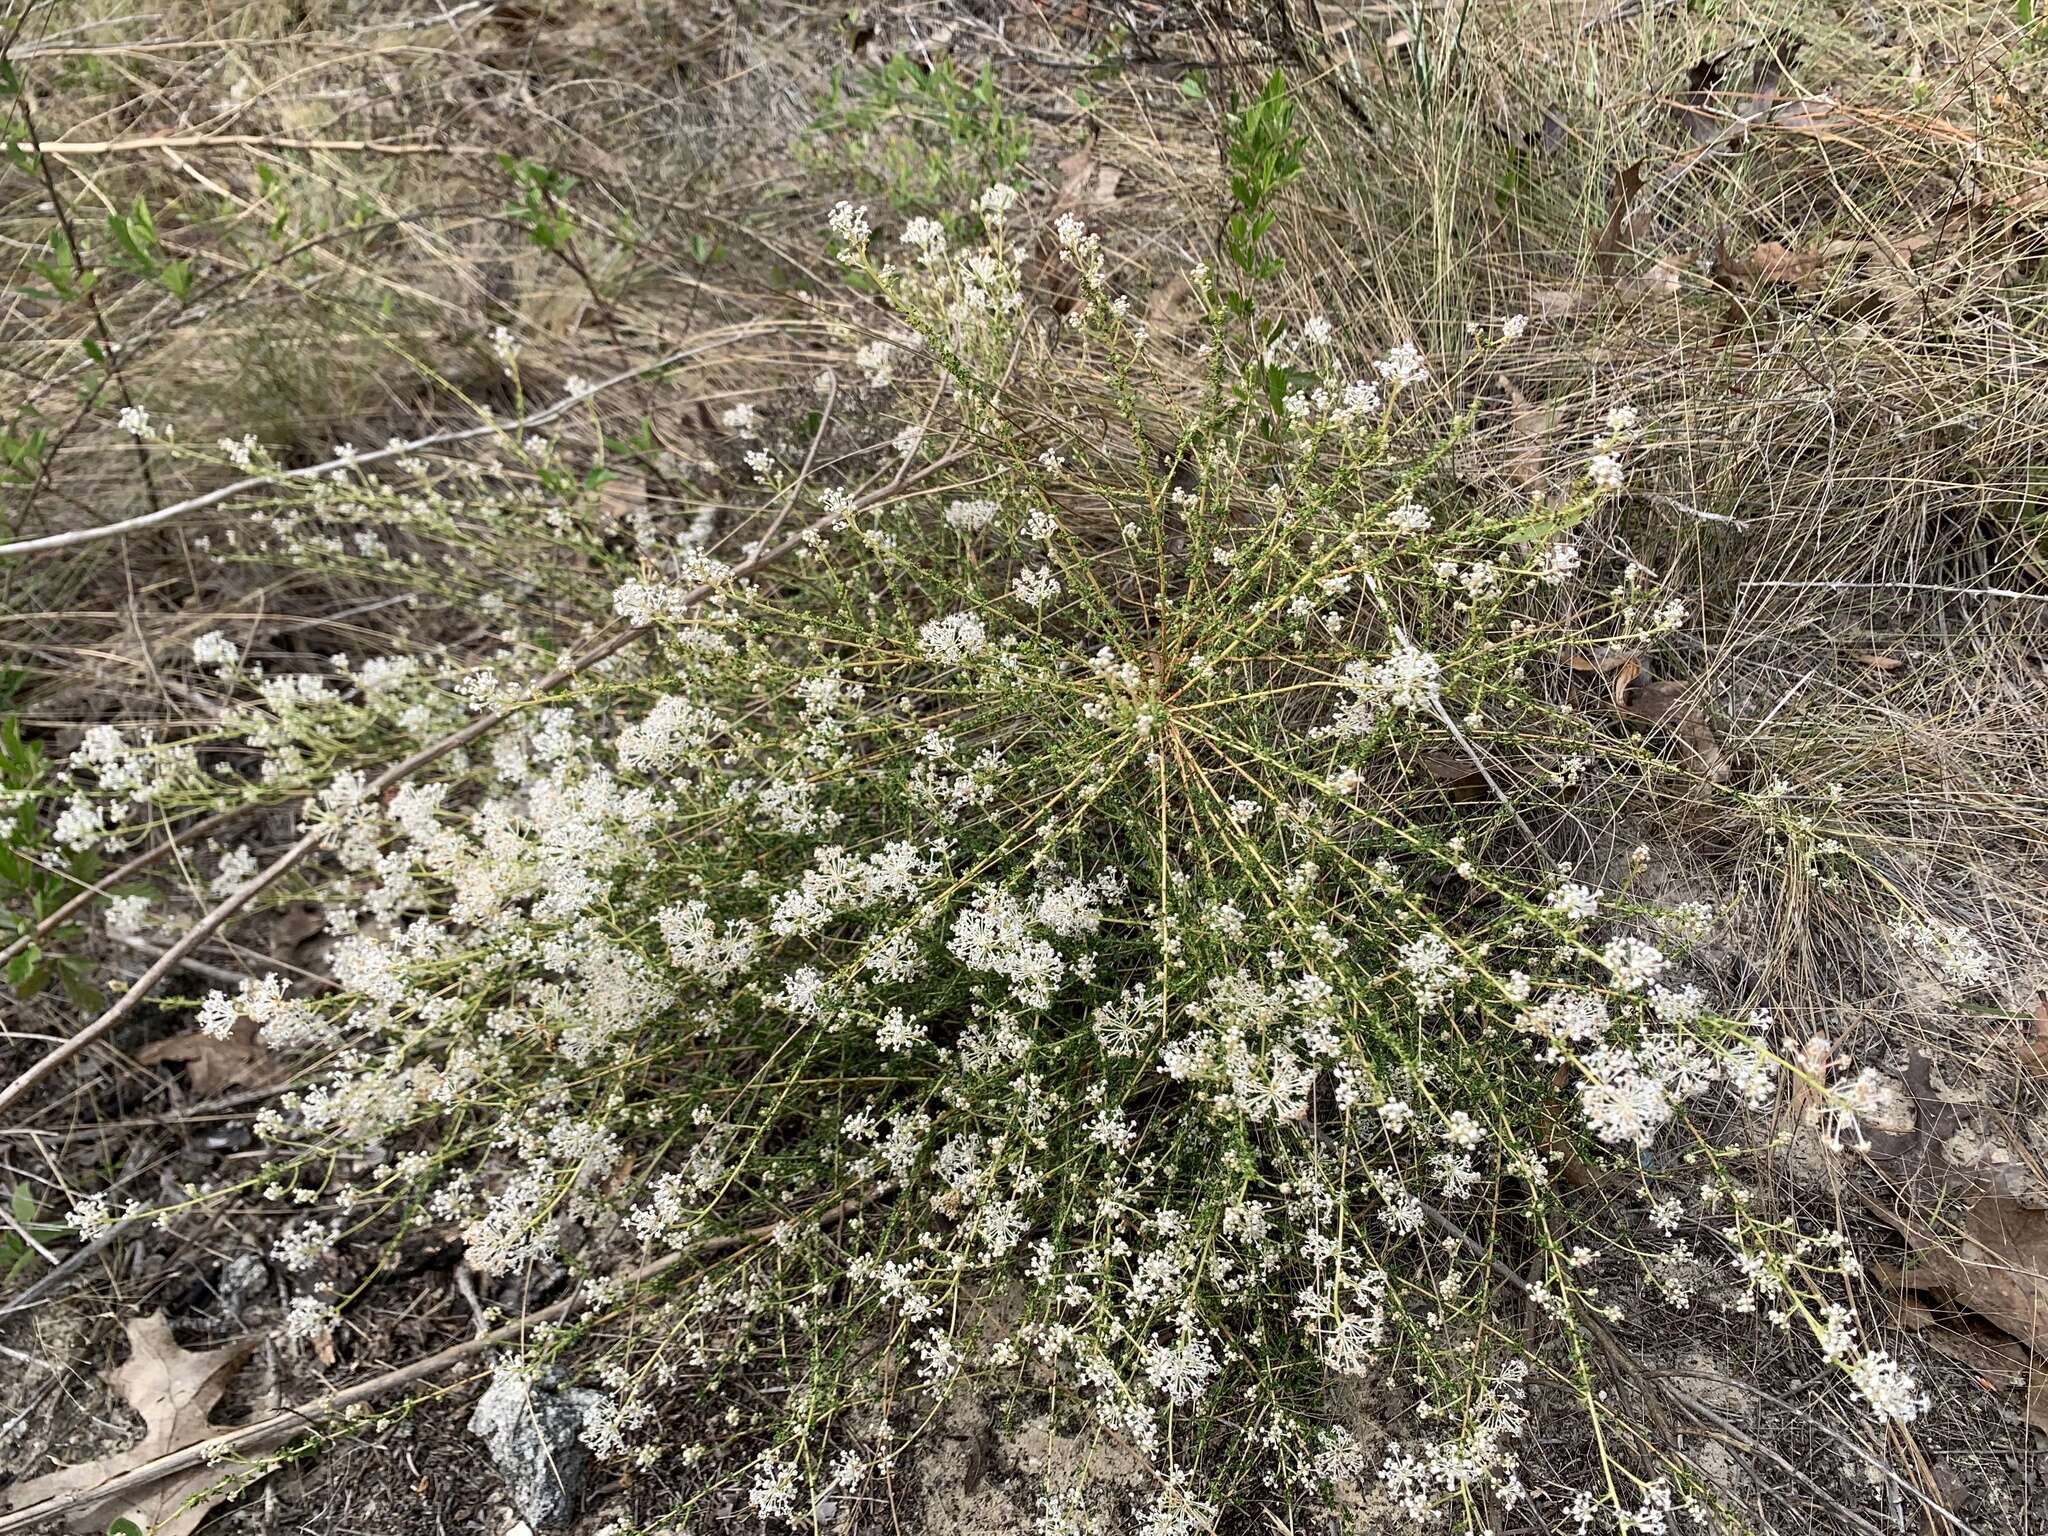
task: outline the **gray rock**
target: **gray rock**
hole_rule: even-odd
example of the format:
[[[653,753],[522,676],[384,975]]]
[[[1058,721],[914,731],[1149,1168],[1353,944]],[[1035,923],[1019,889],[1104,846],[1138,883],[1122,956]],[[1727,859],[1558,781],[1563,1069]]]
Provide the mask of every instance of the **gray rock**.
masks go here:
[[[223,1266],[216,1282],[216,1288],[225,1314],[238,1321],[249,1304],[262,1293],[269,1283],[269,1273],[263,1259],[255,1253],[246,1252],[236,1256]]]
[[[587,1472],[589,1453],[581,1438],[587,1413],[603,1402],[604,1394],[587,1388],[560,1387],[501,1367],[474,1410],[468,1429],[483,1439],[521,1516],[536,1530],[565,1528],[573,1522]]]

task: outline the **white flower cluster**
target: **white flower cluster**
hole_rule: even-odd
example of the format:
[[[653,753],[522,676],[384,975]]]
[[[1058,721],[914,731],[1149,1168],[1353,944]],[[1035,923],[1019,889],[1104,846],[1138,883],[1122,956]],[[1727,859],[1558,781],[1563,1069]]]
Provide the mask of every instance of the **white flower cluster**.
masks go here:
[[[1878,1415],[1911,1419],[1926,1403],[1894,1360],[1862,1346],[1830,1280],[1852,1255],[1769,1226],[1713,1134],[1663,1155],[1695,1113],[1741,1120],[1786,1088],[1839,1137],[1883,1116],[1887,1083],[1822,1037],[1780,1047],[1767,1017],[1722,1017],[1678,939],[1700,925],[1645,905],[1637,881],[1536,863],[1497,804],[1452,807],[1408,771],[1433,760],[1541,761],[1509,794],[1568,793],[1588,815],[1640,762],[1529,683],[1527,658],[1654,643],[1646,574],[1603,588],[1555,520],[1486,517],[1412,454],[1432,365],[1413,344],[1367,360],[1322,316],[1226,361],[1303,373],[1282,398],[1148,394],[1147,355],[1096,233],[1064,214],[1042,247],[1067,270],[1065,327],[1024,330],[1020,193],[995,186],[964,221],[914,218],[885,243],[851,202],[829,216],[835,249],[879,307],[822,386],[883,424],[842,490],[797,483],[781,425],[749,400],[723,412],[764,483],[689,492],[584,580],[593,634],[612,616],[657,631],[541,696],[542,646],[270,676],[217,635],[192,647],[233,693],[231,739],[260,757],[262,793],[310,801],[335,989],[297,999],[275,975],[206,998],[199,1028],[321,1055],[259,1126],[265,1140],[349,1169],[348,1189],[277,1237],[276,1261],[308,1277],[334,1268],[336,1234],[424,1220],[458,1235],[481,1273],[563,1261],[621,1325],[572,1330],[606,1391],[584,1437],[601,1455],[655,1458],[659,1404],[742,1364],[760,1387],[684,1465],[770,1522],[825,1526],[961,1383],[1019,1379],[1057,1391],[1150,1479],[1116,1524],[1082,1485],[1047,1490],[1038,1532],[1185,1536],[1374,1500],[1416,1529],[1462,1517],[1662,1531],[1678,1504],[1654,1477],[1600,1500],[1548,1484],[1524,1457],[1530,1380],[1580,1378],[1582,1328],[1622,1321],[1601,1266],[1642,1265],[1641,1305],[1815,1318],[1820,1350]],[[102,727],[83,738],[59,834],[95,844],[131,801],[208,784],[173,748]],[[1399,1398],[1401,1440],[1367,1449],[1302,1409],[1321,1370]],[[372,754],[509,704],[484,738],[379,797]],[[1099,401],[1195,445],[1170,475],[1127,473],[1090,412]],[[1573,1126],[1631,1221],[1610,1246],[1570,1200],[1557,1149]],[[506,516],[482,474],[404,526],[496,524],[507,542],[553,527],[532,503]],[[1963,930],[1900,928],[1898,937],[1961,985],[1997,972]],[[1525,1231],[1569,1232],[1502,1279],[1484,1253],[1505,1190]],[[772,570],[719,559],[802,500],[810,536]],[[363,467],[303,492],[320,518],[369,517],[382,496]],[[1571,506],[1621,485],[1622,407]],[[296,1298],[287,1334],[317,1341],[341,1316],[325,1292]],[[718,1248],[644,1287],[619,1247],[687,1253]],[[563,506],[561,532],[610,551],[617,528]],[[111,931],[136,930],[157,911],[139,896],[108,912]],[[114,1220],[104,1194],[73,1210],[85,1235]],[[941,402],[911,428],[890,389]],[[257,855],[228,850],[217,878],[245,881]],[[534,463],[569,464],[568,441],[533,445]],[[1212,345],[1245,346],[1219,309]]]
[[[958,612],[925,622],[918,631],[918,645],[925,655],[942,665],[958,665],[980,655],[988,649],[990,641],[986,628],[976,614]]]

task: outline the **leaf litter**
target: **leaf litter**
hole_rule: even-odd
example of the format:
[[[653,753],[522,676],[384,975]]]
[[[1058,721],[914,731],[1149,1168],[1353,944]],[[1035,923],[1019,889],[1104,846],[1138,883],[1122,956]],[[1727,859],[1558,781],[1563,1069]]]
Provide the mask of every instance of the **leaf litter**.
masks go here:
[[[1895,1230],[1908,1252],[1904,1267],[1879,1273],[1890,1282],[1900,1325],[1919,1333],[1930,1346],[1969,1367],[1988,1390],[2025,1385],[2027,1420],[2048,1434],[2048,1214],[2033,1203],[1987,1186],[1984,1177],[1951,1154],[1963,1127],[1960,1108],[1935,1095],[1930,1058],[1915,1054],[1903,1083],[1916,1108],[1912,1131],[1874,1136],[1868,1154],[1890,1177],[1892,1201],[1863,1197],[1871,1210]],[[2035,1029],[2047,1028],[2048,1001],[2036,1008]]]
[[[226,1494],[207,1492],[224,1481],[224,1469],[204,1466],[177,1472],[134,1489],[121,1485],[101,1495],[94,1490],[219,1433],[210,1418],[257,1341],[249,1337],[211,1350],[189,1351],[178,1343],[163,1312],[127,1320],[130,1358],[104,1375],[107,1382],[144,1422],[144,1436],[129,1448],[15,1484],[0,1493],[8,1510],[24,1509],[47,1500],[70,1500],[59,1519],[64,1530],[102,1532],[119,1528],[123,1521],[149,1536],[190,1536]]]

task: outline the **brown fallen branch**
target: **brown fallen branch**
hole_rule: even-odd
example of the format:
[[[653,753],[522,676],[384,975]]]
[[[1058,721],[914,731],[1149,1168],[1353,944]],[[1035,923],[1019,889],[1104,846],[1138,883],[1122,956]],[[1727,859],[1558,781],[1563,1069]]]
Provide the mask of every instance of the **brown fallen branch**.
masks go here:
[[[40,1081],[104,1036],[133,1011],[167,975],[227,921],[323,844],[329,834],[325,827],[313,827],[247,882],[214,906],[134,982],[124,994],[84,1028],[23,1071],[0,1092],[0,1113],[12,1108]],[[484,735],[554,689],[648,633],[651,625],[626,629],[552,671],[520,700],[493,710],[386,769],[368,784],[363,799],[372,801],[413,774]],[[734,567],[726,580],[737,581],[773,563],[848,516],[849,508],[825,512],[798,531]],[[886,487],[856,501],[850,511],[857,514],[891,498],[906,481],[907,459]],[[704,584],[690,590],[679,600],[678,609],[695,608],[719,589],[719,584]],[[958,453],[937,459],[908,480],[915,484],[957,461]],[[803,484],[801,474],[785,494],[792,501]]]
[[[558,1301],[429,1356],[158,1457],[69,1496],[50,1498],[0,1515],[0,1536],[21,1532],[49,1532],[66,1509],[85,1500],[97,1504],[124,1494],[138,1493],[170,1477],[238,1456],[265,1451],[353,1406],[434,1375],[496,1347],[514,1343],[536,1326],[568,1315],[582,1298],[576,1291]],[[767,1238],[779,1223],[770,1223],[703,1242],[627,1272],[628,1285],[645,1284],[687,1260],[702,1260]],[[814,1218],[820,1228],[833,1225],[887,1196],[890,1186],[883,1184],[864,1194],[849,1197]]]

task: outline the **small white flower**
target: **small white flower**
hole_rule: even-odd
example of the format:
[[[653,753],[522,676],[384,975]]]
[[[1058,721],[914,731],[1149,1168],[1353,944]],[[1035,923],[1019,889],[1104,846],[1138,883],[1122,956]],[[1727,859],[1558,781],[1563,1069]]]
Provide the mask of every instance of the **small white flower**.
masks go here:
[[[1581,553],[1577,547],[1568,543],[1560,543],[1546,547],[1537,558],[1536,573],[1539,579],[1550,585],[1561,585],[1577,572],[1581,563]]]
[[[1429,511],[1411,499],[1390,511],[1387,520],[1394,529],[1403,534],[1417,535],[1427,532],[1433,525],[1433,516]]]
[[[1621,936],[1610,941],[1601,952],[1601,961],[1612,975],[1616,985],[1623,991],[1641,990],[1660,976],[1669,964],[1667,957],[1655,946],[1634,936]]]
[[[1599,894],[1583,884],[1568,882],[1561,885],[1549,895],[1545,903],[1547,908],[1572,922],[1579,923],[1590,921],[1597,915],[1599,907]]]
[[[1427,381],[1430,376],[1426,362],[1420,350],[1411,343],[1402,343],[1391,350],[1373,365],[1381,379],[1397,389]]]
[[[947,525],[966,533],[981,530],[993,522],[999,511],[998,505],[994,500],[976,499],[972,500],[954,500],[947,506],[942,515]]]
[[[936,221],[927,217],[915,217],[908,222],[900,238],[901,243],[918,251],[921,264],[930,267],[938,265],[946,255],[947,243],[943,227]]]
[[[828,228],[841,247],[838,260],[851,265],[864,256],[871,234],[866,208],[841,200],[832,210],[828,218]]]
[[[1926,1412],[1930,1400],[1923,1394],[1916,1394],[1914,1378],[1892,1357],[1883,1351],[1870,1351],[1858,1359],[1849,1369],[1850,1378],[1858,1392],[1878,1417],[1910,1423]]]
[[[287,1339],[299,1342],[309,1342],[333,1330],[339,1320],[339,1313],[332,1304],[311,1296],[300,1296],[292,1299],[285,1314],[283,1330]]]
[[[71,1207],[66,1219],[82,1241],[90,1242],[110,1230],[114,1223],[114,1218],[109,1206],[109,1196],[104,1190],[83,1196]]]
[[[191,641],[191,652],[194,662],[202,666],[214,667],[224,671],[233,667],[240,659],[239,648],[222,631],[212,630]]]
[[[1012,588],[1012,594],[1018,601],[1035,610],[1041,609],[1062,591],[1061,585],[1048,567],[1040,567],[1034,570],[1028,569],[1018,574]]]
[[[968,613],[960,612],[926,622],[919,628],[919,647],[928,657],[943,664],[956,665],[984,652],[989,644],[986,628],[977,617]]]

